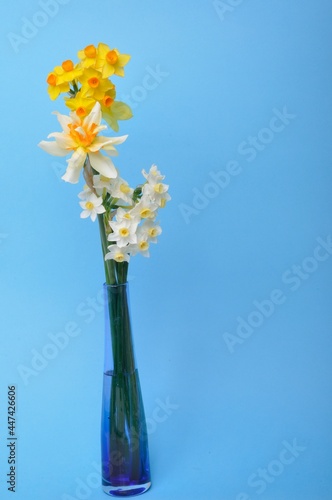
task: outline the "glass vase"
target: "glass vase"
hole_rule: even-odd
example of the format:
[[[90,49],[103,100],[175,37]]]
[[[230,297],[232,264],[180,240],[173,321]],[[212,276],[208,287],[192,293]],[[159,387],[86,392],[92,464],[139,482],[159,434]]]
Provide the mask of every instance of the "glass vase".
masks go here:
[[[128,283],[116,285],[104,285],[105,309],[105,356],[103,390],[101,439],[102,457],[102,486],[105,493],[114,496],[129,496],[143,493],[149,489],[151,485],[147,430],[138,371],[136,365],[131,327],[128,290]]]

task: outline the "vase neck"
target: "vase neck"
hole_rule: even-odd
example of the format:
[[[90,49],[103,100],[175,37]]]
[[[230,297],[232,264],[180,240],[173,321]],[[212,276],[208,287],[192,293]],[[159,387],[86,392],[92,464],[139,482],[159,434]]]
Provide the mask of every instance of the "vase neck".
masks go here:
[[[128,283],[117,285],[104,284],[105,309],[105,372],[111,372],[118,375],[123,374],[130,374],[134,372],[136,368],[133,341],[131,327]]]

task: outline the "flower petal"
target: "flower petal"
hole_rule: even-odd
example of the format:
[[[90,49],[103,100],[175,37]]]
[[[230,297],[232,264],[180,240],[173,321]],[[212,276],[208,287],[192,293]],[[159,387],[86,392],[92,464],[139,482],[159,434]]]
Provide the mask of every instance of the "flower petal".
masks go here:
[[[55,132],[50,134],[49,134],[48,138],[53,137],[55,138],[56,142],[57,145],[62,149],[66,150],[68,155],[70,150],[74,149],[77,147],[77,143],[68,135],[64,133],[61,133]]]
[[[64,156],[68,155],[68,151],[63,149],[59,147],[55,141],[50,142],[46,141],[41,141],[38,145],[39,147],[48,153],[55,156]]]
[[[86,157],[86,153],[82,148],[78,148],[73,154],[71,158],[67,160],[68,166],[66,171],[62,178],[65,181],[73,184],[77,183],[79,180],[80,173],[85,161]]]
[[[101,111],[101,107],[99,102],[96,102],[91,112],[84,118],[83,123],[83,127],[85,128],[89,128],[94,124],[99,125],[101,121],[102,116]]]
[[[55,112],[52,113],[55,114],[62,128],[65,132],[67,132],[69,131],[68,126],[70,124],[72,124],[72,120],[70,116],[65,115],[61,114],[60,113],[55,111]]]
[[[91,152],[90,154],[89,152],[89,157],[91,165],[95,170],[104,176],[110,178],[116,178],[117,176],[117,171],[111,159],[103,155],[99,152]]]

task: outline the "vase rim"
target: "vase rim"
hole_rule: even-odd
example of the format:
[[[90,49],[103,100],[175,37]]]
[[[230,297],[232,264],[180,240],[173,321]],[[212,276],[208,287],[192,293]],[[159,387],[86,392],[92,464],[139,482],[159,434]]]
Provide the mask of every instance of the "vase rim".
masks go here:
[[[105,282],[103,285],[104,288],[115,288],[124,287],[128,285],[128,281],[124,283],[114,284],[109,284]]]

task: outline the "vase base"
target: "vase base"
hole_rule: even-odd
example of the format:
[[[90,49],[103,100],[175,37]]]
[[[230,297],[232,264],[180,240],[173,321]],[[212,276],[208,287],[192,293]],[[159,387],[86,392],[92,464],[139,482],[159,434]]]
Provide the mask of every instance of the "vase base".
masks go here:
[[[119,486],[103,485],[103,492],[111,496],[115,496],[122,497],[138,495],[145,493],[151,486],[151,481],[146,483],[138,485],[124,486]]]

